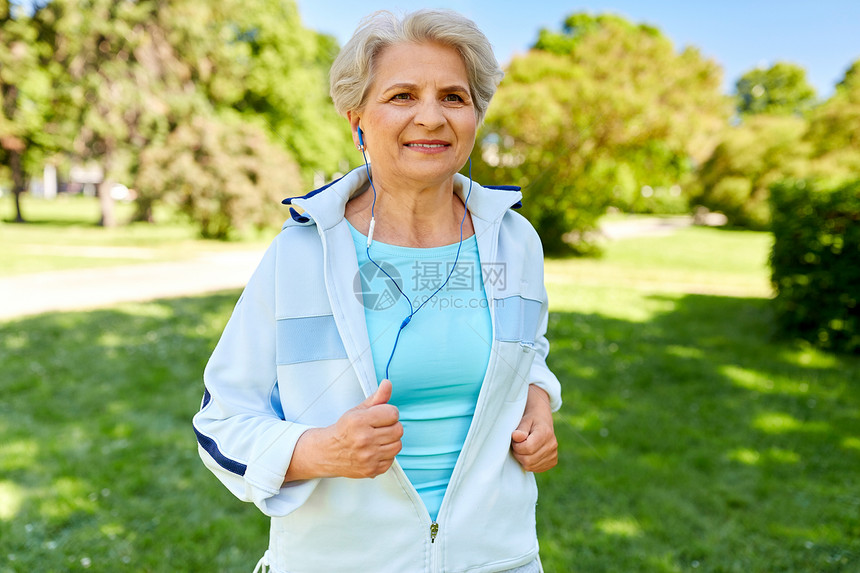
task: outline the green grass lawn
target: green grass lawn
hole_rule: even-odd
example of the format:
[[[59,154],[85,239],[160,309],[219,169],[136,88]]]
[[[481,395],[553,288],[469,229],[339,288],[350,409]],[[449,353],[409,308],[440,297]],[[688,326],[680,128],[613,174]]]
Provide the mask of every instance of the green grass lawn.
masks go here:
[[[201,240],[197,235],[197,231],[183,218],[166,207],[157,208],[155,215],[159,224],[138,223],[128,224],[134,207],[129,203],[116,203],[117,220],[122,224],[114,228],[99,228],[100,208],[97,199],[80,196],[62,196],[50,201],[24,196],[23,210],[28,222],[24,224],[13,223],[11,210],[0,221],[0,242],[4,247],[0,252],[0,277],[40,271],[88,268],[186,259],[210,252],[243,249],[261,249],[274,235],[276,230],[250,235],[242,241],[230,242]],[[0,204],[10,208],[11,201],[7,196]]]
[[[551,365],[563,383],[565,404],[555,419],[561,447],[559,467],[539,477],[538,527],[546,572],[857,572],[860,562],[860,359],[836,356],[773,339],[766,261],[770,238],[765,234],[686,229],[670,236],[629,239],[610,243],[602,260],[549,260]],[[0,571],[249,571],[267,545],[267,520],[253,507],[235,500],[198,461],[190,420],[202,396],[201,371],[239,294],[235,291],[209,296],[123,305],[104,310],[38,316],[0,324]]]

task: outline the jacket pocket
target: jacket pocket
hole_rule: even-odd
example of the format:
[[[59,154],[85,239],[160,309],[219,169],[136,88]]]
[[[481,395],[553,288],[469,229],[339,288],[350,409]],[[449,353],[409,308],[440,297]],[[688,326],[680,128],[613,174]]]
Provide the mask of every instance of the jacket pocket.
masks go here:
[[[529,346],[533,346],[536,338],[543,304],[541,301],[517,296],[512,296],[493,300],[496,320],[495,339],[501,342],[517,342]]]
[[[347,358],[347,354],[337,328],[333,315],[328,315],[288,318],[281,318],[277,320],[276,329],[276,359],[278,365],[285,365],[324,360]]]
[[[499,347],[502,367],[512,369],[511,384],[507,391],[505,400],[509,402],[523,400],[528,390],[529,383],[528,374],[535,356],[534,347],[540,320],[542,305],[541,301],[517,296],[494,299],[495,317],[496,321],[494,335]]]

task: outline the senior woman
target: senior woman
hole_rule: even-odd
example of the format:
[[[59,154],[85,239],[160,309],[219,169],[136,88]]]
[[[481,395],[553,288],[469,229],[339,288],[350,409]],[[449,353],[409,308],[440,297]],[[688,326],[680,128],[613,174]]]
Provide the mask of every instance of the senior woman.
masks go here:
[[[419,11],[400,17],[381,11],[366,19],[340,53],[331,69],[331,94],[337,110],[348,118],[356,145],[368,163],[330,185],[286,202],[298,206],[252,276],[207,366],[203,404],[194,421],[202,460],[239,499],[254,502],[271,520],[269,548],[257,567],[279,572],[540,572],[535,522],[536,487],[533,473],[550,469],[558,458],[551,413],[560,406],[560,385],[545,364],[547,311],[539,238],[527,221],[510,209],[522,198],[516,189],[484,187],[460,174],[473,148],[477,129],[502,75],[488,40],[471,21],[451,11]]]

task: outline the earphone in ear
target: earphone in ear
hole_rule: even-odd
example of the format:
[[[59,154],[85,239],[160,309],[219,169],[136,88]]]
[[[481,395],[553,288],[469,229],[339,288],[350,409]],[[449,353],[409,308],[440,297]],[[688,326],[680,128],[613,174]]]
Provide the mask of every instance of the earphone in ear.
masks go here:
[[[363,139],[363,131],[359,126],[357,129],[358,138],[359,142],[359,149],[363,150],[363,149],[365,145]]]

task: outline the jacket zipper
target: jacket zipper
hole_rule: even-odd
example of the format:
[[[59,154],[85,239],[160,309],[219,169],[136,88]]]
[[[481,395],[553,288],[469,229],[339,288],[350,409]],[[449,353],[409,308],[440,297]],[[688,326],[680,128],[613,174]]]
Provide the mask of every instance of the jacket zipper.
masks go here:
[[[432,518],[429,512],[424,505],[419,495],[406,476],[397,459],[391,467],[402,479],[404,484],[404,488],[413,500],[416,505],[424,508],[424,515],[427,517],[422,517],[422,522],[424,519],[429,520],[429,529],[431,545],[430,550],[430,567],[429,572],[437,573],[437,547],[435,544],[439,529],[439,523]],[[425,527],[427,523],[425,520]]]
[[[459,459],[452,474],[441,505],[439,513],[441,515],[447,504],[446,501],[450,497],[452,489],[456,488],[459,478],[458,467],[462,465]],[[492,250],[490,260],[496,256],[499,229],[500,225],[497,223],[493,223],[493,237]],[[477,401],[475,411],[473,415],[476,418],[482,410],[482,406],[486,400],[485,393],[485,389],[482,382],[482,388]],[[435,544],[435,540],[438,534],[439,528],[439,522],[432,520],[430,526],[430,534],[431,544]],[[431,551],[431,571],[436,571],[437,563],[437,556],[435,546]],[[471,428],[467,435],[460,453],[460,457],[462,457],[470,438]],[[492,326],[494,339],[495,333],[495,316],[491,309]],[[488,303],[492,298],[494,289],[491,284],[491,287],[487,293]],[[489,374],[494,358],[492,353],[490,359],[487,370]]]
[[[440,547],[435,545],[435,540],[439,529],[439,525],[437,521],[433,520],[430,525],[430,538],[431,542],[430,553],[430,566],[429,573],[439,573],[440,570],[438,561],[439,559],[438,552]]]

